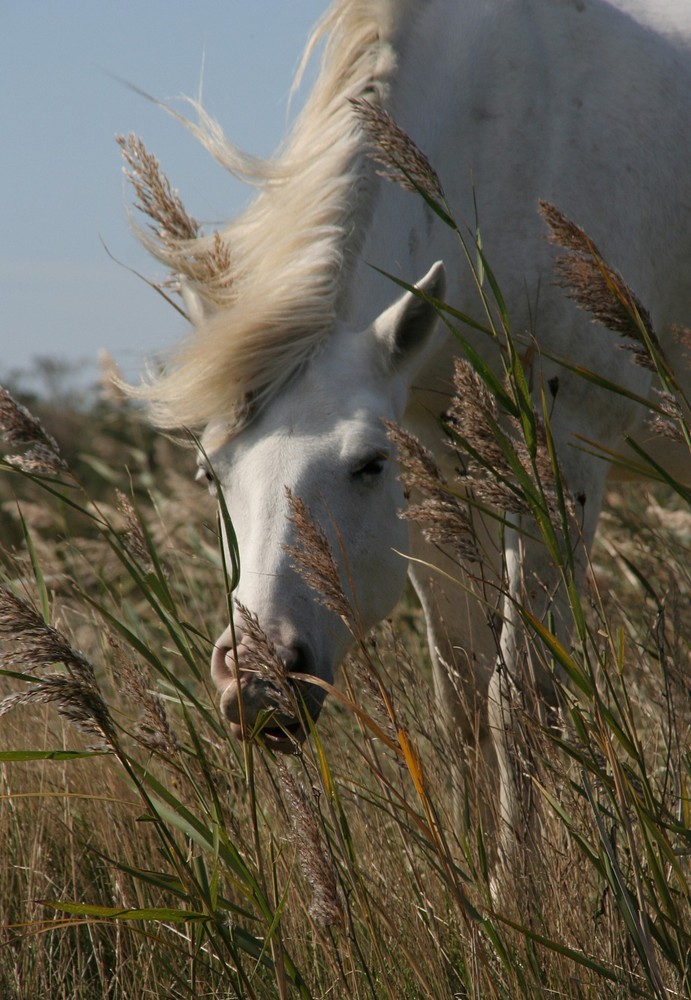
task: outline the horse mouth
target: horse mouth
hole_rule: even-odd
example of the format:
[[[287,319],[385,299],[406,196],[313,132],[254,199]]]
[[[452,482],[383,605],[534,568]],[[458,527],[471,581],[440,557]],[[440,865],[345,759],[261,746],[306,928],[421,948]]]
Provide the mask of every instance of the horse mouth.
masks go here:
[[[296,718],[292,720],[283,720],[278,724],[272,724],[273,720],[269,720],[257,736],[264,742],[268,749],[278,753],[291,754],[296,753],[300,745],[304,742],[306,735],[305,728],[302,722]]]
[[[301,744],[305,741],[306,733],[304,724],[298,719],[283,719],[279,720],[269,717],[264,724],[249,729],[237,723],[231,723],[230,727],[233,736],[238,739],[248,741],[256,741],[263,744],[271,752],[289,755],[297,753]]]

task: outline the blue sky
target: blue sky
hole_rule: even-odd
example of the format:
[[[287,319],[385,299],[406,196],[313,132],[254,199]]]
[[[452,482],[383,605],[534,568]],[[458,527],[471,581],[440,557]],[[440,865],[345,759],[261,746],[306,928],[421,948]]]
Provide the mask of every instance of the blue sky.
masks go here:
[[[121,83],[118,77],[165,101],[196,94],[203,76],[204,103],[236,143],[254,153],[270,154],[286,129],[290,84],[310,28],[326,6],[326,0],[137,0],[2,0],[0,15],[0,226],[1,378],[18,369],[29,368],[37,355],[63,358],[79,365],[85,379],[97,377],[95,361],[100,347],[109,350],[132,378],[147,355],[172,343],[185,325],[145,284],[110,259],[103,244],[116,259],[150,276],[159,273],[128,230],[125,207],[128,197],[114,135],[133,131],[145,140],[196,219],[213,222],[232,217],[251,194],[223,171],[179,124]]]

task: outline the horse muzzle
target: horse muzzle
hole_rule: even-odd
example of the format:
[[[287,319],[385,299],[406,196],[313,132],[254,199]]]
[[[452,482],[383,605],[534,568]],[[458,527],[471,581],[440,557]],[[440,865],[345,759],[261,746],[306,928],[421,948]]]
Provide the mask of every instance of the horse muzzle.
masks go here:
[[[293,675],[316,676],[315,658],[307,646],[294,642],[288,645],[275,645],[269,640],[242,634],[242,629],[228,627],[216,642],[211,657],[211,677],[219,692],[221,712],[229,723],[231,733],[236,739],[246,740],[259,737],[272,752],[293,753],[309,732],[308,719],[315,721],[322,707],[324,692],[304,679],[297,680]]]

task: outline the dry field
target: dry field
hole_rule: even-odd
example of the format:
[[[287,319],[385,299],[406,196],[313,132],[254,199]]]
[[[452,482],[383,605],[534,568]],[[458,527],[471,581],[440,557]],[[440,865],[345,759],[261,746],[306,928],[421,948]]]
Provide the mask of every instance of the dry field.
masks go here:
[[[559,734],[526,713],[531,776],[541,824],[529,877],[517,874],[496,900],[490,891],[493,850],[477,805],[494,802],[496,788],[472,757],[454,768],[433,703],[421,618],[412,598],[406,597],[393,620],[357,644],[318,728],[299,755],[276,760],[258,742],[240,746],[229,740],[207,679],[210,645],[225,621],[227,603],[213,504],[192,482],[192,455],[149,433],[134,411],[105,399],[80,416],[43,405],[43,423],[62,435],[58,446],[4,401],[8,451],[28,453],[21,473],[6,463],[0,477],[3,552],[0,627],[4,700],[0,711],[0,995],[7,1000],[174,997],[450,998],[691,996],[689,676],[691,512],[681,493],[663,484],[610,489],[587,590],[577,596],[583,620],[568,656],[572,671]],[[455,782],[463,816],[454,820],[450,803]]]

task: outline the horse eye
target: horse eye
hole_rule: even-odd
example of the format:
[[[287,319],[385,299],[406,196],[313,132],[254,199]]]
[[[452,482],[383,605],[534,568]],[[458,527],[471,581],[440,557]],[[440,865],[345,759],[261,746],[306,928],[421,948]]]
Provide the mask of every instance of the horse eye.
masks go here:
[[[373,478],[381,475],[384,470],[386,463],[386,455],[378,454],[369,459],[367,462],[357,468],[353,475],[358,478]]]
[[[215,485],[214,478],[210,470],[204,466],[199,466],[195,477],[195,481],[207,485],[212,495],[215,495]]]

